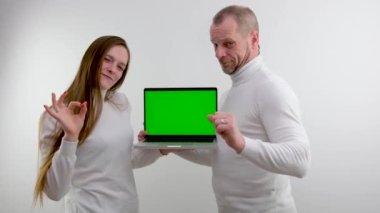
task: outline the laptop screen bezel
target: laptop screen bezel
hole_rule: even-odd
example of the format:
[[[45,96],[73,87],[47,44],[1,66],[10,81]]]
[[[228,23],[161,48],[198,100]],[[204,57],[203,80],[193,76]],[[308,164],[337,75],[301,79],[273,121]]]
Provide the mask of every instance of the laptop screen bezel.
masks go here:
[[[153,142],[155,140],[159,141],[163,140],[170,141],[175,141],[179,140],[184,141],[190,141],[197,142],[197,141],[201,142],[207,140],[211,141],[216,138],[216,134],[206,135],[165,135],[159,134],[161,135],[149,134],[149,131],[146,136],[146,140],[148,141],[152,141]],[[218,97],[217,88],[215,87],[152,87],[148,88],[144,88],[144,130],[146,130],[146,97],[146,93],[150,91],[198,91],[200,90],[215,91],[215,111],[217,111],[218,107],[218,103],[217,101]]]

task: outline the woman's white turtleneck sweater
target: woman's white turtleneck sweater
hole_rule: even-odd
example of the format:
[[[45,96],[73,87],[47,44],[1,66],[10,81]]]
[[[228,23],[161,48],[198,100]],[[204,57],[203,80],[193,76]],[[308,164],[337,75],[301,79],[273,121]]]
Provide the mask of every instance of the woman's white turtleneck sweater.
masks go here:
[[[95,127],[84,143],[78,146],[78,142],[71,142],[63,140],[59,149],[54,155],[51,167],[48,171],[45,183],[45,194],[50,198],[54,200],[59,200],[65,196],[65,213],[72,213],[76,212],[87,213],[134,213],[138,212],[138,199],[133,172],[133,168],[137,168],[145,166],[152,163],[161,155],[158,150],[137,150],[133,149],[133,129],[130,122],[130,106],[125,95],[120,93],[116,93],[112,97],[110,101],[103,102],[103,108],[98,121]],[[47,156],[50,149],[53,143],[52,138],[52,132],[54,132],[57,122],[48,114],[44,113],[42,119],[40,134],[40,147],[42,159]]]
[[[297,98],[288,84],[270,71],[264,64],[261,56],[258,56],[232,75],[232,87],[222,97],[220,111],[229,112],[233,114],[245,140],[245,146],[242,152],[238,154],[224,142],[218,134],[217,139],[218,147],[213,151],[205,150],[179,151],[178,155],[191,161],[212,167],[213,176],[212,177],[213,187],[220,213],[229,213],[233,212],[246,213],[264,212],[269,213],[295,213],[296,209],[293,199],[288,175],[303,178],[310,163],[310,151],[308,137],[301,122],[300,111]]]

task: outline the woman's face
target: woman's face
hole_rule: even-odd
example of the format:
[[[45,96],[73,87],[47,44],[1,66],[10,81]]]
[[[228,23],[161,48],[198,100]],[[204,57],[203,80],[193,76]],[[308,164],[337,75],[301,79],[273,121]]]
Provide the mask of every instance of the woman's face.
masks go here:
[[[100,86],[102,90],[107,90],[111,88],[112,86],[116,84],[121,77],[127,65],[129,60],[129,56],[127,51],[125,47],[120,45],[119,45],[112,47],[106,54],[103,59],[101,70],[100,82]]]

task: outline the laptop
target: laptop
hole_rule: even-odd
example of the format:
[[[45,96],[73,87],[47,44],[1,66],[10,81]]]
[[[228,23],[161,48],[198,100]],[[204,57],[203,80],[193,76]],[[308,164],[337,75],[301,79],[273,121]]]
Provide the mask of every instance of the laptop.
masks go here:
[[[211,149],[216,147],[216,133],[213,123],[207,119],[207,115],[214,114],[217,110],[217,88],[213,87],[190,87],[186,88],[144,88],[144,130],[148,132],[144,141],[133,145],[137,148],[158,149],[199,149],[197,148]]]

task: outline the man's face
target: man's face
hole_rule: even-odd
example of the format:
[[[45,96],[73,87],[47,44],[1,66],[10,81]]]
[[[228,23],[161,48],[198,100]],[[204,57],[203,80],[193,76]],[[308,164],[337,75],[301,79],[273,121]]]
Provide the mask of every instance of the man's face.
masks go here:
[[[223,70],[226,74],[233,74],[237,70],[248,62],[253,57],[252,52],[252,44],[250,38],[252,37],[249,35],[243,37],[238,30],[238,25],[232,17],[226,17],[222,23],[218,25],[212,25],[210,29],[211,42],[213,43],[216,57],[218,59],[221,66]]]

